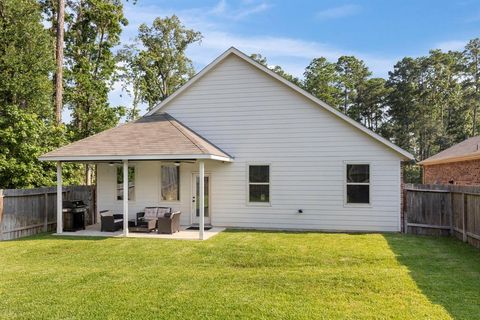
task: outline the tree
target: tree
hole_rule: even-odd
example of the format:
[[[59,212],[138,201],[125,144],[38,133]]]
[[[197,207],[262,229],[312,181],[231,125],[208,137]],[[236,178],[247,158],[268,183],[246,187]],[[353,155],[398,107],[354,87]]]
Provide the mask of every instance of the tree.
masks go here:
[[[417,150],[415,142],[414,130],[416,121],[420,111],[418,96],[419,92],[419,84],[421,71],[419,59],[414,59],[409,57],[405,57],[394,65],[393,71],[389,72],[389,78],[386,85],[390,90],[389,94],[387,98],[389,107],[387,114],[390,120],[388,124],[389,135],[395,144],[416,155]]]
[[[188,46],[201,40],[202,36],[201,33],[185,27],[176,15],[169,17],[155,19],[151,28],[145,24],[140,25],[139,30],[139,34],[134,45],[126,46],[122,52],[122,57],[126,64],[126,68],[128,68],[127,75],[124,79],[132,86],[135,94],[139,101],[147,103],[149,109],[153,108],[156,104],[162,101],[170,95],[187,81],[194,75],[194,69],[191,60],[187,58],[186,53]]]
[[[300,79],[284,71],[280,66],[276,65],[272,67],[273,66],[268,66],[267,58],[257,53],[255,53],[250,55],[250,59],[251,58],[274,72],[285,79],[300,87],[302,87],[302,83]]]
[[[389,96],[389,112],[392,131],[392,136],[398,145],[414,153],[422,160],[464,139],[467,131],[466,112],[461,84],[461,55],[457,52],[444,53],[439,50],[430,51],[430,56],[413,59],[405,58],[395,65],[395,69],[390,74],[388,85],[392,90]]]
[[[431,137],[425,138],[429,141],[433,141],[430,146],[426,145],[424,157],[427,157],[447,148],[453,144],[466,139],[466,127],[467,129],[466,116],[463,100],[463,95],[460,80],[462,76],[461,55],[459,52],[449,52],[445,53],[439,50],[432,50],[429,56],[421,59],[422,63],[422,76],[420,87],[421,116],[425,117],[424,122],[421,126],[430,131]]]
[[[83,0],[76,2],[71,2],[67,11],[65,39],[65,104],[72,112],[72,121],[68,127],[73,131],[75,140],[84,138],[115,126],[124,114],[124,108],[120,106],[116,107],[111,107],[108,100],[108,94],[111,88],[117,72],[116,60],[113,48],[120,43],[120,35],[122,27],[128,23],[123,14],[123,8],[121,0]],[[91,181],[92,175],[91,167],[86,165],[86,181],[88,185]]]
[[[382,130],[384,121],[386,117],[387,105],[387,99],[389,90],[386,86],[386,81],[382,78],[372,78],[365,81],[358,89],[358,95],[356,103],[359,111],[360,121],[366,127],[375,132],[385,134]]]
[[[29,188],[43,186],[50,186],[55,184],[56,176],[55,163],[41,162],[37,159],[41,155],[68,142],[65,127],[56,125],[45,121],[36,114],[27,111],[19,106],[9,105],[2,105],[0,113],[0,188]],[[78,166],[69,164],[64,166],[63,173],[64,184],[78,184]]]
[[[27,112],[35,114],[40,118],[51,121],[52,117],[51,103],[52,85],[49,75],[53,72],[54,67],[52,53],[53,49],[49,34],[42,25],[41,7],[33,0],[2,0],[0,4],[0,109],[9,106],[16,106]]]
[[[336,87],[342,92],[342,96],[340,104],[340,109],[346,114],[358,121],[359,121],[361,112],[356,108],[350,109],[350,107],[355,106],[359,88],[371,74],[371,73],[365,65],[363,61],[358,59],[353,56],[341,56],[336,63],[336,69],[338,77],[338,81]]]
[[[37,157],[43,153],[61,145],[64,141],[64,129],[56,126],[54,122],[54,114],[51,101],[53,90],[52,81],[49,75],[54,72],[53,45],[49,33],[42,24],[41,6],[35,1],[31,0],[2,0],[0,4],[0,180],[0,188],[12,188],[35,187],[54,184],[55,171],[52,165],[38,161]],[[68,173],[65,177],[66,184],[72,182]]]
[[[55,108],[56,122],[58,126],[61,122],[61,116],[63,105],[63,57],[64,35],[64,15],[65,5],[64,0],[58,0],[57,18],[56,41],[56,57],[55,55],[56,62],[55,85]]]
[[[465,102],[470,105],[472,121],[471,136],[477,135],[478,131],[478,110],[480,103],[480,38],[477,38],[470,41],[466,46],[463,52],[464,62],[464,71],[465,79],[463,82],[465,93]]]
[[[339,109],[340,103],[341,90],[335,85],[340,81],[336,72],[336,64],[328,62],[326,58],[321,57],[313,59],[311,63],[306,68],[304,74],[304,89],[321,100],[334,107]]]

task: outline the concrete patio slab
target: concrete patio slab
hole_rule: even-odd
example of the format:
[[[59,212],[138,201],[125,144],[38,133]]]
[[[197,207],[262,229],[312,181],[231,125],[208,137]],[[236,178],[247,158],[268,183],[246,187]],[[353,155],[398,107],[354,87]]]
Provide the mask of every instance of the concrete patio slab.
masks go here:
[[[182,226],[180,231],[173,234],[158,234],[154,232],[148,233],[138,233],[130,232],[128,237],[133,238],[150,238],[165,239],[188,240],[199,240],[199,230],[187,230],[188,226]],[[60,234],[54,232],[54,235],[64,236],[101,237],[123,237],[123,231],[121,230],[114,232],[102,232],[100,229],[100,224],[93,225],[87,226],[85,230],[81,230],[73,232],[64,232]],[[225,228],[219,227],[213,227],[209,230],[205,230],[204,235],[204,240],[207,240],[221,232],[225,230]]]

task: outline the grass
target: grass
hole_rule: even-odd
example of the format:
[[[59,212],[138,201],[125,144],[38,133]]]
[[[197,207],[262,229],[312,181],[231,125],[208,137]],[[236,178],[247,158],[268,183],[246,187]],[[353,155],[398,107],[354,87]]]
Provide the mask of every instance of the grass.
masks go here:
[[[56,237],[45,235],[0,243],[0,318],[7,319],[127,319],[224,319],[228,318],[273,319],[330,319],[334,318],[419,319],[475,319],[480,313],[480,251],[455,240],[390,234],[336,234],[227,231],[205,242],[146,239]]]

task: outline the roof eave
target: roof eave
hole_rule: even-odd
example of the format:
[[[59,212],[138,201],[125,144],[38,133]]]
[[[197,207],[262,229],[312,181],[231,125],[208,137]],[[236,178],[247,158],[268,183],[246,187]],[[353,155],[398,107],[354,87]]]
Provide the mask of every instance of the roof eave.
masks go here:
[[[431,160],[427,159],[420,162],[419,161],[419,165],[427,166],[430,165],[444,164],[448,163],[457,162],[467,161],[478,160],[480,159],[480,154],[476,154],[474,155],[459,156],[446,158],[436,160],[434,159]]]
[[[168,161],[177,160],[213,160],[227,162],[232,162],[235,160],[231,157],[221,156],[220,155],[204,154],[200,155],[196,154],[174,155],[166,155],[104,155],[94,156],[90,155],[82,156],[45,156],[39,157],[40,162],[41,161],[74,162],[83,162],[106,161],[139,160],[170,160]]]

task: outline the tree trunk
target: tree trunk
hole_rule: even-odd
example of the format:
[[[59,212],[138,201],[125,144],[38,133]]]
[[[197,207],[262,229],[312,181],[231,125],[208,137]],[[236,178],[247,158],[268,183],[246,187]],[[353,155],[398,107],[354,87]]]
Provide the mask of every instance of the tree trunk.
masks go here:
[[[63,101],[63,63],[64,29],[64,13],[65,5],[64,0],[58,0],[57,17],[56,47],[56,63],[55,86],[55,110],[56,122],[59,126],[61,122],[61,116]]]
[[[92,168],[89,164],[85,164],[85,185],[92,185],[93,177],[93,172]]]
[[[473,135],[471,136],[476,136],[477,119],[477,101],[474,101],[473,119]]]

